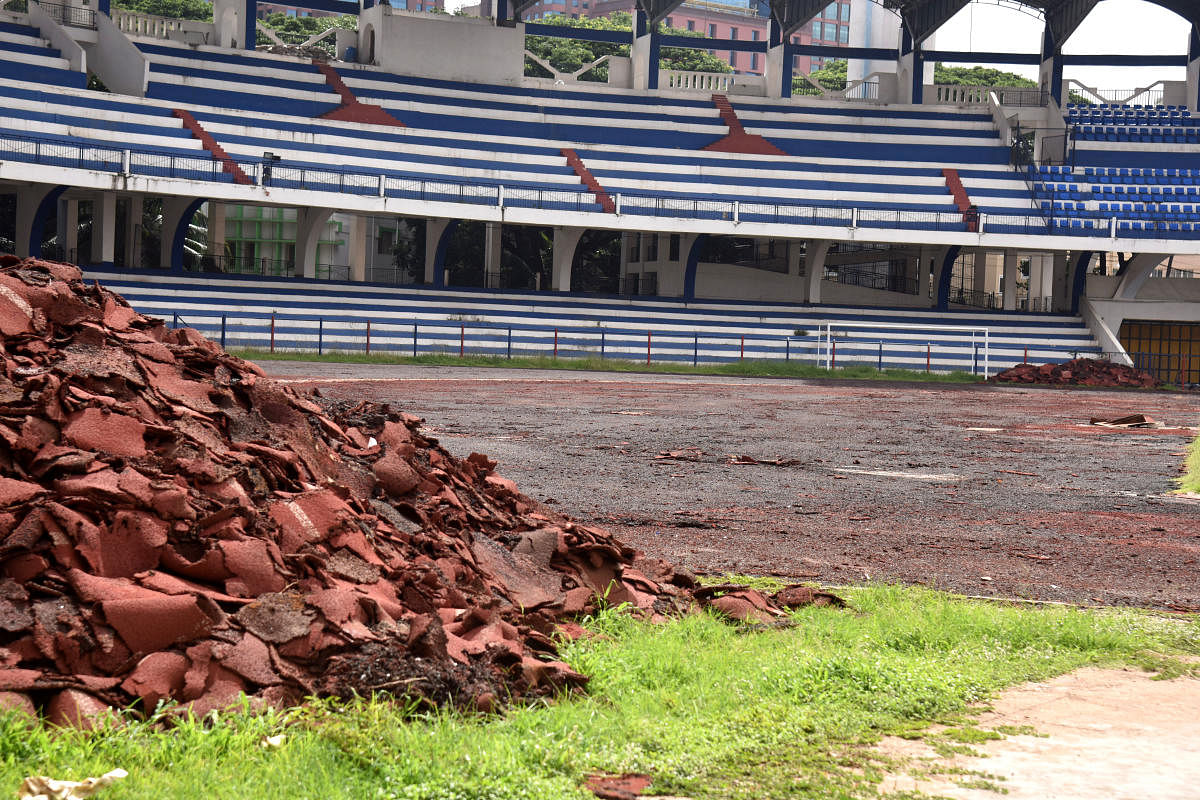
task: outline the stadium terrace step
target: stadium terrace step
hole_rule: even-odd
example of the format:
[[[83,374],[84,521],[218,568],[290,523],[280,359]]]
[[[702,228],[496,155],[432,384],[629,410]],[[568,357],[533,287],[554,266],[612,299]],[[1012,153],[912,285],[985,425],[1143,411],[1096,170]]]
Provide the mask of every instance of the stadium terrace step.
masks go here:
[[[785,156],[785,153],[762,136],[747,133],[726,96],[719,94],[712,94],[712,101],[729,130],[727,135],[703,148],[709,151]]]
[[[591,191],[606,213],[615,213],[616,208],[613,200],[579,158],[574,150],[565,148],[561,151],[568,163],[580,178],[581,182]]]
[[[405,127],[403,123],[398,120],[379,106],[362,103],[345,84],[335,69],[327,63],[314,59],[313,64],[325,77],[327,84],[342,97],[342,106],[321,116],[324,119],[364,124]]]
[[[253,182],[246,174],[229,156],[210,134],[206,132],[189,112],[177,108],[173,112],[175,116],[181,120],[186,129],[190,131],[194,137],[200,140],[204,147],[211,155],[214,160],[220,162],[224,171],[230,174],[236,183],[250,186]]]

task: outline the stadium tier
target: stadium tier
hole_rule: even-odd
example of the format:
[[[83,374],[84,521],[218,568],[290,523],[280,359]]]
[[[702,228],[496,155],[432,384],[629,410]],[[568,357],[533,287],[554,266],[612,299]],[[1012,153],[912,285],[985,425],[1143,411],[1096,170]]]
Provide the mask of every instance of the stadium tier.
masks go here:
[[[87,78],[85,73],[71,69],[68,60],[61,57],[61,52],[49,46],[38,29],[27,25],[0,21],[0,78],[12,78],[43,85],[82,88],[86,86]]]
[[[1027,359],[1034,363],[1062,362],[1080,356],[1099,356],[1101,348],[1079,318],[1067,315],[946,312],[899,308],[805,307],[784,304],[705,301],[683,303],[660,299],[590,298],[490,291],[401,289],[348,283],[331,285],[317,296],[304,281],[176,275],[146,276],[98,271],[88,274],[129,299],[141,311],[191,326],[231,346],[361,350],[366,346],[367,322],[371,321],[371,351],[406,354],[458,353],[460,348],[475,354],[557,354],[645,358],[648,336],[653,361],[734,361],[743,358],[792,358],[813,363],[862,363],[890,368],[957,370],[994,373]]]

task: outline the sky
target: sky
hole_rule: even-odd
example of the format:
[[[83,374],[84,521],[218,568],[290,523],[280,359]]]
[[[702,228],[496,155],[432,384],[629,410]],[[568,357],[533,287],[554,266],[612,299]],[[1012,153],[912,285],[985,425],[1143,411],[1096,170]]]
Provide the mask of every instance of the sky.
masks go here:
[[[1182,18],[1166,9],[1143,0],[1102,0],[1086,19],[1064,48],[1065,53],[1144,54],[1186,54],[1189,28]],[[938,49],[1036,53],[1040,51],[1043,21],[1009,5],[998,5],[996,0],[981,0],[971,3],[938,31],[935,45]],[[1184,68],[1123,68],[1081,67],[1066,69],[1063,75],[1098,89],[1130,89],[1147,86],[1159,80],[1184,80]],[[999,67],[1037,80],[1037,68],[1017,66]],[[447,0],[447,8],[451,10],[478,0]]]
[[[1189,27],[1181,17],[1157,5],[1141,0],[1102,0],[1085,20],[1064,47],[1064,52],[1070,54],[1187,54]],[[1039,53],[1044,22],[1020,10],[984,2],[973,2],[948,22],[936,35],[936,49]],[[1184,68],[1135,68],[1067,67],[1063,77],[1077,79],[1086,85],[1102,89],[1129,89],[1146,86],[1158,80],[1184,80]],[[1037,67],[998,67],[1037,79]]]

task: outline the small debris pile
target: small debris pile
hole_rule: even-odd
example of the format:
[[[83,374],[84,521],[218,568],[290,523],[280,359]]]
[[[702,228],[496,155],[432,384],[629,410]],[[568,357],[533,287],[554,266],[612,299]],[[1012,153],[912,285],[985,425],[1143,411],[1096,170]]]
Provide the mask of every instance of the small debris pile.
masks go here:
[[[229,355],[191,329],[170,330],[98,286],[87,287],[75,267],[0,255],[0,652],[0,704],[42,710],[52,722],[80,722],[109,706],[153,708],[162,700],[175,700],[199,714],[230,704],[241,692],[281,706],[313,694],[344,696],[382,691],[487,710],[511,696],[537,695],[582,685],[585,679],[554,657],[556,622],[593,609],[598,595],[613,605],[628,602],[652,616],[691,604],[692,579],[660,561],[646,559],[602,532],[541,508],[494,471],[495,463],[479,453],[460,461],[420,431],[420,420],[379,405],[321,402],[270,382],[256,366]]]
[[[1056,385],[1075,385],[1101,387],[1122,387],[1155,388],[1164,384],[1149,373],[1135,368],[1099,359],[1076,358],[1060,364],[1019,364],[992,377],[990,381],[999,382]]]

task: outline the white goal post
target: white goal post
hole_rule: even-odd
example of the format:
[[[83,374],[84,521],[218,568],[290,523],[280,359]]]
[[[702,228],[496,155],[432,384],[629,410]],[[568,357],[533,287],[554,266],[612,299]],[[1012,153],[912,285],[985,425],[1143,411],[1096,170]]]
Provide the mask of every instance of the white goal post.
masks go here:
[[[862,321],[854,322],[825,321],[819,327],[818,351],[821,362],[829,369],[848,363],[873,364],[879,368],[898,368],[946,372],[959,370],[990,377],[991,333],[988,327],[926,325]]]

